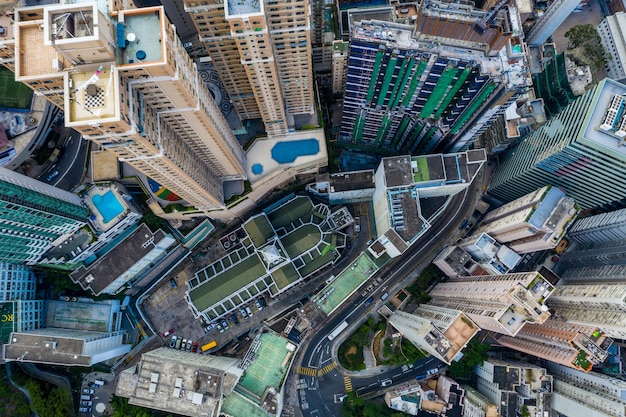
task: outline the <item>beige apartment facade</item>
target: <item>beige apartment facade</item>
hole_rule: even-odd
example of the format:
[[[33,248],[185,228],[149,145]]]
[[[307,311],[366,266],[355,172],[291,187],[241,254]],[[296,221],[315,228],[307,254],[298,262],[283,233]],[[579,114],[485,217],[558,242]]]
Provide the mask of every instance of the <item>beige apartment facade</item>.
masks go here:
[[[218,218],[231,217],[224,207],[223,181],[245,179],[244,152],[200,78],[195,66],[185,51],[162,7],[111,11],[102,9],[104,2],[80,3],[25,8],[16,10],[15,37],[15,79],[24,83],[65,111],[65,125],[73,128],[92,141],[179,196],[195,209],[190,211],[191,216],[200,214]]]
[[[285,135],[293,128],[293,115],[314,113],[314,101],[310,15],[309,0],[281,0],[232,0],[209,2],[184,0],[185,10],[191,14],[203,43],[241,119],[262,118],[269,137]]]
[[[555,288],[539,273],[535,271],[511,274],[475,276],[452,278],[445,282],[437,285],[430,293],[431,299],[430,304],[447,308],[459,310],[469,316],[481,329],[488,330],[498,333],[514,336],[528,323],[544,323],[550,315],[548,308],[544,303]]]

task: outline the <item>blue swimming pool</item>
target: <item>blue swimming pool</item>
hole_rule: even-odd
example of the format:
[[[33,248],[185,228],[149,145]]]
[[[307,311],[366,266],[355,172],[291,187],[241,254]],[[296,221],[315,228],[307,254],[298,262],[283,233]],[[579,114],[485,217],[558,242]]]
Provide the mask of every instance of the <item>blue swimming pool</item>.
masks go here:
[[[318,153],[320,149],[318,141],[314,139],[304,139],[293,141],[284,142],[282,141],[277,143],[271,150],[271,155],[274,160],[279,163],[293,163],[297,157],[302,156],[314,155]]]
[[[103,222],[106,224],[124,211],[124,208],[112,190],[108,190],[104,195],[96,195],[92,196],[91,200],[95,207],[99,211],[103,218]]]

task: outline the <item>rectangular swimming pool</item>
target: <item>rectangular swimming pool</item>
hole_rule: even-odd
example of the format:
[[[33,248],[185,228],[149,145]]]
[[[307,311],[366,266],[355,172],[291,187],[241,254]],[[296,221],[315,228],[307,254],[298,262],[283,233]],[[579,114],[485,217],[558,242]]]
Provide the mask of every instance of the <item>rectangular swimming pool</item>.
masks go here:
[[[103,218],[103,222],[106,224],[120,214],[124,212],[124,208],[113,191],[109,189],[105,194],[101,195],[98,194],[91,197],[91,200],[94,205]]]

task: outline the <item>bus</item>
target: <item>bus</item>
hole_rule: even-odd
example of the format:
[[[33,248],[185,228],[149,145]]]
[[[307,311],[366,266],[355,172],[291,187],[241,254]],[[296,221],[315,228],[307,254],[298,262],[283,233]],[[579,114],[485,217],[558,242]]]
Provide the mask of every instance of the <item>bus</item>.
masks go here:
[[[348,325],[347,321],[344,321],[339,325],[328,335],[328,339],[331,341],[333,340],[342,332],[348,327]]]
[[[212,341],[206,344],[201,347],[202,352],[205,352],[217,346],[217,342],[216,341]]]

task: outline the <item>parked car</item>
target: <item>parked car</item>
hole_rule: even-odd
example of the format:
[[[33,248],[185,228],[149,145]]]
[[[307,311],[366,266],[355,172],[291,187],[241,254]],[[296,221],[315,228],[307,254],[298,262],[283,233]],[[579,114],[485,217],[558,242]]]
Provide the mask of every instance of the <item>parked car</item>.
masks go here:
[[[188,340],[186,345],[186,349],[185,350],[189,352],[190,351],[191,351],[192,344],[192,340]]]
[[[220,333],[224,333],[224,330],[221,324],[218,323],[216,326],[217,328]]]
[[[384,387],[388,386],[392,384],[392,380],[390,379],[386,379],[381,382],[381,386]]]
[[[243,307],[240,311],[244,319],[248,319],[248,315],[245,309]]]
[[[191,352],[197,352],[198,348],[198,342],[196,341],[194,341],[192,345]]]
[[[176,280],[173,278],[171,278],[170,281],[171,287],[174,289],[176,289],[178,285],[177,284]]]
[[[79,412],[84,413],[89,413],[91,412],[91,408],[89,407],[79,407]]]
[[[170,329],[166,331],[162,334],[164,336],[162,337],[167,337],[172,334],[174,330],[172,329]]]
[[[229,326],[226,320],[223,320],[221,323],[222,327],[226,330],[229,330]]]
[[[246,309],[245,307],[246,311],[250,317],[254,315],[253,314],[250,308],[251,307],[246,307]]]
[[[94,389],[90,389],[87,388],[83,389],[83,391],[84,394],[89,394],[93,395],[95,393]]]
[[[175,335],[173,336],[172,337],[172,338],[170,342],[170,348],[174,348],[176,344],[177,340],[177,336]]]
[[[439,369],[438,368],[434,368],[427,371],[427,376],[429,376],[437,374],[439,371]]]
[[[265,301],[264,297],[262,297],[260,298],[259,299],[260,304],[265,308],[266,307],[267,307],[266,301]]]
[[[90,401],[81,401],[81,405],[86,406],[92,406],[92,403],[94,402]]]
[[[232,321],[236,324],[239,324],[240,323],[238,318],[237,317],[236,313],[233,313],[231,316]]]
[[[183,339],[181,343],[180,349],[183,350],[187,349],[186,348],[187,343],[187,339]]]
[[[257,307],[259,311],[263,310],[263,308],[258,299],[257,301],[256,299],[255,304]]]
[[[216,323],[212,322],[208,324],[207,324],[204,329],[206,333],[212,329],[216,326]]]

